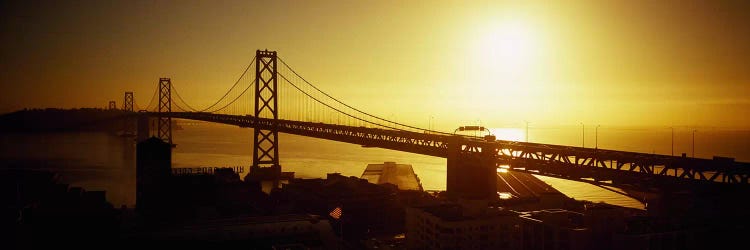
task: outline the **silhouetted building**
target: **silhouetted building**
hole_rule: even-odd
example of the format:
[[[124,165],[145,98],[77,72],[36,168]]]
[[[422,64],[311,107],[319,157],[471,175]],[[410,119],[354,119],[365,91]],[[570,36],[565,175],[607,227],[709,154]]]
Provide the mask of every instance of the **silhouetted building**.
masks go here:
[[[586,224],[586,216],[582,213],[558,209],[551,209],[535,211],[519,212],[497,207],[488,206],[487,201],[477,200],[462,200],[456,203],[422,206],[407,208],[407,215],[406,248],[411,249],[523,249],[527,250],[566,249],[611,249],[611,247],[600,248],[592,244],[592,236],[590,228]],[[616,212],[609,213],[597,211],[590,220],[605,220],[615,216]],[[597,226],[606,230],[608,226]],[[604,233],[614,234],[613,230]],[[613,221],[614,227],[619,224]]]
[[[203,174],[172,176],[168,182],[171,195],[168,199],[173,207],[171,214],[185,219],[192,218],[211,218],[233,216],[261,215],[270,212],[271,208],[266,194],[262,192],[258,183],[241,181],[239,175],[230,168],[215,169],[214,174]]]
[[[405,238],[404,234],[399,234],[399,235],[387,237],[373,238],[365,239],[362,245],[363,249],[373,249],[386,250],[405,249]]]
[[[4,248],[33,249],[66,248],[86,249],[99,246],[102,242],[110,242],[117,239],[118,229],[118,212],[106,199],[106,193],[102,191],[87,191],[79,187],[70,187],[66,184],[58,183],[55,175],[46,172],[2,170],[0,174],[0,181],[3,185],[3,191],[13,191],[12,196],[5,196],[10,193],[3,192],[2,203],[2,226],[4,239],[2,243]],[[7,184],[11,184],[13,188],[5,189]]]
[[[262,192],[258,182],[245,182],[240,179],[239,174],[235,173],[232,168],[218,168],[198,174],[188,174],[172,175],[168,168],[165,174],[164,161],[148,162],[139,158],[140,162],[138,182],[136,207],[139,214],[143,216],[149,224],[158,223],[173,223],[186,220],[216,218],[232,216],[238,216],[259,215],[267,213],[272,210],[267,195]],[[143,142],[163,147],[168,145],[155,137]]]
[[[705,233],[709,232],[704,228],[694,228],[682,226],[661,218],[643,216],[630,218],[627,223],[626,230],[615,235],[613,239],[614,245],[614,249],[620,249],[624,250],[631,249],[704,249],[699,239],[704,239],[711,236]]]
[[[408,164],[397,164],[394,162],[385,162],[382,164],[368,164],[360,178],[365,179],[369,182],[375,184],[382,184],[389,183],[397,186],[401,190],[415,190],[422,191],[423,189],[420,180],[414,172],[412,166]]]
[[[166,189],[168,180],[171,175],[171,145],[155,137],[153,137],[137,143],[136,150],[136,210],[141,214],[148,216],[152,214],[159,214],[164,213],[165,206],[164,202],[166,197],[170,195]]]
[[[340,241],[336,237],[328,220],[322,219],[318,216],[299,214],[290,214],[288,215],[260,216],[250,217],[246,216],[227,218],[189,221],[153,230],[124,235],[124,243],[140,246],[145,242],[150,243],[161,243],[171,248],[182,249],[186,248],[191,249],[276,249],[339,249]]]
[[[580,213],[559,209],[550,209],[546,210],[527,212],[522,212],[520,216],[522,220],[523,238],[523,250],[563,250],[588,249],[591,237],[590,230],[584,225],[584,215]]]
[[[156,137],[152,137],[137,144],[136,169],[136,211],[149,222],[171,222],[201,218],[213,218],[229,216],[256,214],[262,214],[269,210],[268,197],[260,191],[259,183],[249,183],[241,181],[239,175],[230,168],[218,168],[209,172],[198,174],[172,175],[171,162],[171,145]]]
[[[295,179],[284,185],[276,192],[272,193],[272,197],[279,202],[278,211],[286,211],[294,213],[303,213],[323,215],[328,215],[338,232],[344,231],[343,237],[348,240],[356,242],[368,235],[389,234],[396,234],[403,231],[403,223],[404,209],[400,207],[396,196],[397,188],[392,184],[380,185],[373,184],[356,177],[345,177],[339,174],[328,174],[327,179]],[[342,210],[341,216],[337,219],[330,216],[331,211],[338,207]]]
[[[625,231],[615,234],[613,241],[614,249],[728,249],[743,249],[742,245],[746,243],[746,238],[750,231],[746,225],[733,221],[722,220],[712,221],[687,217],[678,219],[665,217],[641,216],[635,216],[628,219]]]
[[[745,244],[745,238],[750,232],[750,218],[747,214],[750,203],[742,202],[743,198],[747,196],[748,191],[747,187],[739,187],[731,185],[714,184],[710,185],[695,183],[694,185],[672,186],[663,187],[647,203],[648,216],[635,216],[627,220],[626,230],[615,237],[616,244],[632,249],[703,249],[712,248],[716,249],[731,248],[737,244]]]
[[[521,235],[520,220],[517,213],[498,208],[488,207],[482,201],[475,204],[445,204],[406,208],[406,249],[521,249]]]
[[[567,208],[574,204],[574,200],[566,196],[551,186],[532,175],[527,173],[510,171],[497,173],[497,187],[498,193],[502,193],[508,196],[500,200],[501,205],[510,209],[518,211],[530,211],[554,208]]]
[[[625,212],[634,210],[627,210],[624,208],[604,203],[593,203],[591,204],[586,204],[583,212],[584,216],[584,224],[591,230],[591,245],[590,249],[614,249],[613,241],[615,234],[622,232],[626,230],[626,220],[629,213]]]

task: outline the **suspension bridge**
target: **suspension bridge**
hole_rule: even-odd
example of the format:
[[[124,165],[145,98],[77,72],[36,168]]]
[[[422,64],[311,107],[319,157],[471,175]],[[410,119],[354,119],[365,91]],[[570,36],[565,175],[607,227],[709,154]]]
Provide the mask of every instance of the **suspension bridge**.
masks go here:
[[[146,131],[138,131],[139,137],[155,136],[172,145],[172,119],[188,119],[253,128],[253,159],[250,172],[266,171],[277,177],[281,172],[279,160],[278,133],[284,133],[433,156],[447,158],[447,192],[483,198],[496,196],[496,175],[499,168],[578,181],[611,185],[639,185],[706,184],[717,186],[747,187],[750,174],[750,164],[735,161],[730,158],[703,159],[559,145],[499,140],[492,136],[478,137],[431,130],[394,121],[356,108],[332,96],[304,78],[273,51],[257,50],[256,55],[233,85],[217,100],[207,107],[197,109],[182,98],[170,78],[160,78],[156,89],[147,105],[141,109],[136,103],[132,92],[126,92],[122,109],[140,117],[149,117],[156,122]],[[132,131],[133,126],[125,126]]]

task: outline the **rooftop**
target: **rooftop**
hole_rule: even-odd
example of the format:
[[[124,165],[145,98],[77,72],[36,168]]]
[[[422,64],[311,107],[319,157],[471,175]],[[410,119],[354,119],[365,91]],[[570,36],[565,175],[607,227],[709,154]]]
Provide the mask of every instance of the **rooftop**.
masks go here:
[[[385,162],[382,164],[368,164],[361,177],[371,183],[376,184],[381,184],[388,183],[396,185],[401,190],[423,190],[419,179],[413,170],[412,166],[408,164],[398,164],[394,162]]]

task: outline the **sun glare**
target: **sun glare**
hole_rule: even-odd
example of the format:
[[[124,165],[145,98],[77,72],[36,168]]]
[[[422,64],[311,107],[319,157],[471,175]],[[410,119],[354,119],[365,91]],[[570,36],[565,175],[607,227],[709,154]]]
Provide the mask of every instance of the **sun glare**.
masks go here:
[[[525,131],[521,129],[515,128],[490,128],[491,133],[497,137],[495,138],[499,140],[516,141],[525,141]]]
[[[541,35],[541,28],[528,20],[521,18],[508,18],[500,20],[478,23],[472,33],[472,39],[470,51],[470,57],[467,62],[467,76],[465,80],[471,83],[482,91],[470,93],[471,97],[465,101],[473,106],[480,106],[487,105],[487,112],[492,112],[502,108],[507,112],[527,112],[534,104],[533,100],[540,95],[539,86],[546,75],[541,73],[544,64],[541,58],[544,54],[543,45],[540,41]]]
[[[507,21],[507,22],[491,25],[483,30],[476,47],[482,67],[492,73],[498,74],[519,73],[529,70],[529,68],[534,61],[535,54],[538,45],[530,27],[519,21]]]

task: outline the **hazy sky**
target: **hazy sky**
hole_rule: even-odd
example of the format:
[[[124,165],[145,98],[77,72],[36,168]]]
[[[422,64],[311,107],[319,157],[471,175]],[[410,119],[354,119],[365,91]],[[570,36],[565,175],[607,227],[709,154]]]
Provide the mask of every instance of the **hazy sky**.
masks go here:
[[[2,28],[0,63],[0,112],[37,107],[104,107],[110,99],[121,102],[124,91],[134,91],[137,103],[147,103],[160,77],[170,77],[182,96],[198,108],[213,103],[231,86],[258,49],[275,50],[302,75],[327,92],[360,109],[424,127],[431,115],[443,130],[479,120],[489,126],[521,126],[526,120],[536,124],[567,125],[588,124],[629,125],[750,127],[750,1],[542,1],[534,3],[525,1],[104,1],[3,1],[0,5]]]

